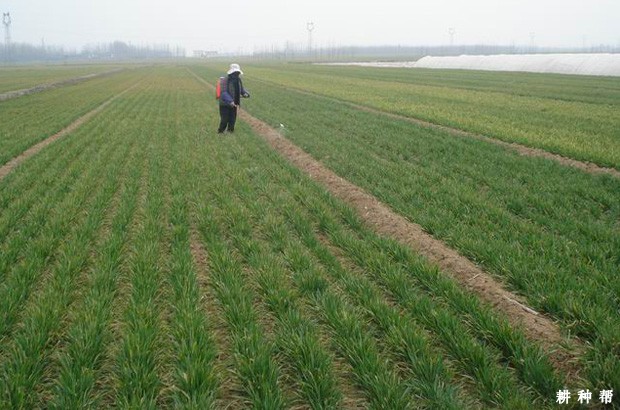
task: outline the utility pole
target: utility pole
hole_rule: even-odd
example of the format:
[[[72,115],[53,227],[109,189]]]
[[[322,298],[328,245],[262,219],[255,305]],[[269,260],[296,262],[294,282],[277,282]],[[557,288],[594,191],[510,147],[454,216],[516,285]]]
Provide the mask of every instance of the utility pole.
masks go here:
[[[308,22],[306,26],[308,33],[308,53],[311,57],[312,51],[312,33],[315,27],[313,22]]]
[[[455,28],[454,27],[450,27],[448,30],[450,42],[450,46],[453,47],[454,45],[454,40],[456,32]]]
[[[10,46],[11,40],[10,31],[11,19],[10,14],[8,11],[7,13],[3,13],[3,23],[5,30],[5,51],[6,59],[9,60],[10,58],[10,53],[11,49]]]
[[[3,13],[3,24],[5,28],[5,45],[9,45],[11,41],[10,30],[11,20],[10,13],[6,12],[8,13]]]

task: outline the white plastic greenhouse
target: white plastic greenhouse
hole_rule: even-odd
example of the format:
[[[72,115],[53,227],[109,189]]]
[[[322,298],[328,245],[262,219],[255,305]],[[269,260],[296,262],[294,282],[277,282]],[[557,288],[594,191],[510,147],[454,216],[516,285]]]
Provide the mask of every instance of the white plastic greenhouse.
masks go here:
[[[420,68],[481,70],[494,71],[512,71],[585,75],[604,76],[620,76],[620,54],[527,54],[525,55],[466,55],[447,57],[438,57],[430,56],[424,57],[416,62],[412,61],[394,62],[359,62],[337,63],[319,63],[323,65],[349,65],[390,68]]]
[[[620,76],[620,54],[530,54],[528,55],[464,55],[453,57],[438,57],[428,56],[416,61],[415,68],[459,69],[500,71],[513,71],[547,73],[605,76]]]

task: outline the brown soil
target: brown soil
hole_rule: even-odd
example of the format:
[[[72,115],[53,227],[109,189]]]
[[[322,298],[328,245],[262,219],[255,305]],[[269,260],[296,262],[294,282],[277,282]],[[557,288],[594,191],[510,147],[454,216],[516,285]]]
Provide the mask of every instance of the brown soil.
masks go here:
[[[539,148],[530,147],[516,143],[507,142],[483,135],[465,131],[460,129],[438,124],[415,118],[391,113],[345,101],[294,88],[293,90],[299,93],[322,98],[344,104],[356,109],[367,112],[386,116],[394,119],[406,121],[426,128],[430,128],[440,130],[451,134],[460,137],[472,138],[495,144],[514,151],[524,156],[535,157],[539,157],[555,161],[565,166],[576,168],[588,173],[595,174],[606,174],[620,178],[620,171],[616,169],[604,167],[598,165],[590,162],[578,160],[549,152]]]
[[[424,231],[422,227],[406,219],[357,186],[340,177],[263,122],[253,117],[244,111],[240,111],[240,118],[250,124],[251,128],[293,164],[308,174],[311,178],[325,186],[333,195],[346,202],[355,209],[364,221],[378,233],[395,239],[407,245],[456,279],[462,286],[474,293],[481,299],[503,313],[511,324],[522,328],[527,337],[540,343],[556,368],[572,375],[577,374],[577,359],[574,351],[569,352],[560,345],[568,343],[563,337],[558,326],[549,318],[526,306],[522,298],[505,289],[501,283],[468,259]]]
[[[100,112],[112,102],[138,85],[136,84],[104,102],[99,106],[84,115],[66,127],[55,134],[36,144],[12,159],[4,165],[0,167],[0,181],[6,177],[13,169],[26,160],[57,140],[72,132]]]
[[[62,86],[71,85],[94,78],[107,76],[125,70],[122,68],[111,70],[100,73],[90,74],[74,78],[67,79],[52,83],[38,85],[30,88],[11,91],[0,94],[0,101],[6,100],[19,97],[30,94],[36,93],[54,88],[57,88]]]

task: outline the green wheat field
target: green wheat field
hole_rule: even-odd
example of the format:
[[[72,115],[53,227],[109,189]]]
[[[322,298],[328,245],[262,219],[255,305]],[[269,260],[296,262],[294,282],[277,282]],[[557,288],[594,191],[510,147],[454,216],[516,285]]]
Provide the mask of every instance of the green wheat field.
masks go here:
[[[484,301],[409,246],[372,230],[352,207],[284,158],[241,118],[233,134],[217,135],[218,108],[211,85],[225,72],[228,62],[204,64],[0,68],[0,93],[121,68],[112,74],[0,101],[0,167],[108,101],[102,110],[63,137],[30,156],[0,179],[0,409],[151,408],[231,409],[414,409],[557,408],[556,393],[561,390],[598,392],[611,389],[620,398],[620,178],[614,174],[589,173],[545,158],[526,156],[491,141],[455,135],[451,128],[541,150],[620,171],[620,79],[563,75],[317,66],[308,64],[244,63],[244,86],[252,93],[242,106],[341,177],[354,184],[482,268],[535,311],[551,319],[560,328],[569,363],[555,363],[545,342],[529,336],[506,313]],[[415,119],[445,127],[431,127],[409,121]]]

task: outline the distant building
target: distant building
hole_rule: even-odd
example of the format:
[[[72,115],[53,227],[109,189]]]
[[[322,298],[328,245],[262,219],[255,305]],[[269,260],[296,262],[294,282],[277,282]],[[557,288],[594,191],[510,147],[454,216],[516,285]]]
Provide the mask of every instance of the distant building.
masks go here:
[[[217,51],[203,50],[193,50],[193,57],[198,58],[206,58],[215,56],[219,53]]]

